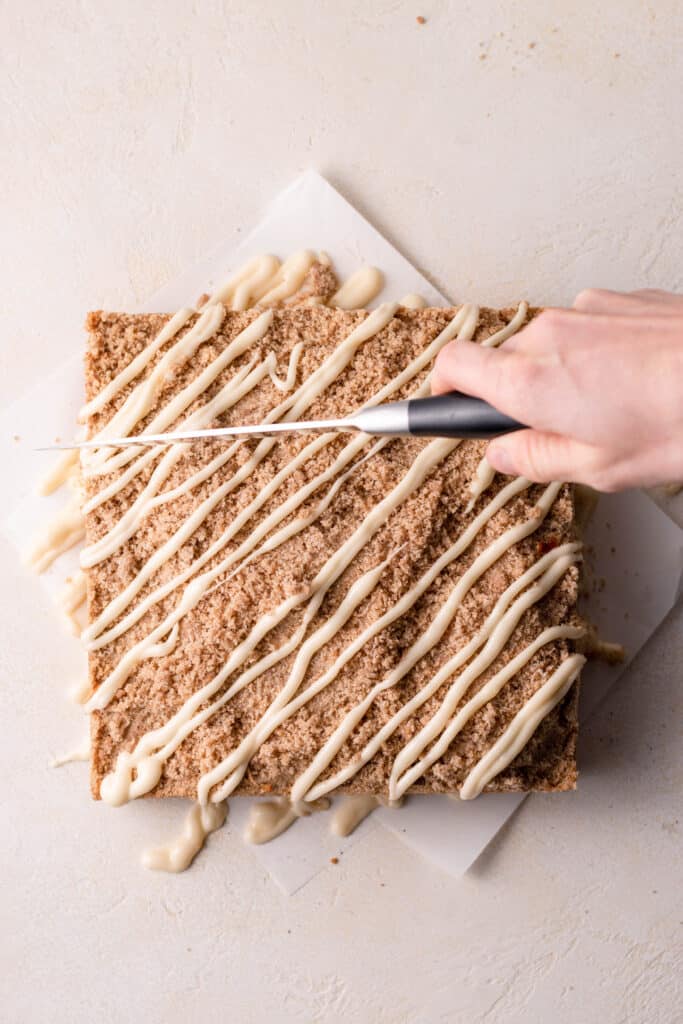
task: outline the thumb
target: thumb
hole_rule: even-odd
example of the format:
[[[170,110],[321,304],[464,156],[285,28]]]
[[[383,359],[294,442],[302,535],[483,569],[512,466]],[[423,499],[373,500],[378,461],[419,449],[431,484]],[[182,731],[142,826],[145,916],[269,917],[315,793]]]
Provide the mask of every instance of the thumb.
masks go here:
[[[521,430],[499,438],[490,443],[487,452],[487,459],[498,472],[508,475],[522,476],[539,483],[561,480],[594,484],[601,477],[603,460],[599,448],[556,434],[532,430]]]

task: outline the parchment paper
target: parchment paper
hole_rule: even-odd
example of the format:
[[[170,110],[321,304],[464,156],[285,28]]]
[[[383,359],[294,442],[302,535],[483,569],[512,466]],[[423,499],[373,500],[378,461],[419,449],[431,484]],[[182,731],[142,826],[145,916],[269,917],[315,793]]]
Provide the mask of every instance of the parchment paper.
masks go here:
[[[587,543],[595,549],[594,574],[605,583],[589,600],[589,612],[603,639],[624,643],[629,657],[623,666],[588,665],[584,673],[581,714],[591,711],[674,604],[683,566],[682,532],[648,497],[638,491],[601,498],[590,527]],[[328,251],[341,279],[366,262],[379,267],[385,275],[385,287],[377,302],[418,291],[430,304],[441,305],[448,301],[316,172],[307,172],[276,198],[260,224],[237,248],[227,242],[154,295],[139,311],[171,311],[191,303],[253,255],[269,251],[283,257],[300,247]],[[251,848],[284,891],[294,893],[355,842],[369,841],[375,828],[387,827],[429,862],[456,876],[467,870],[524,797],[492,794],[467,803],[438,796],[409,799],[400,810],[380,809],[345,841],[329,835],[329,815],[319,813],[301,821],[272,843]],[[63,490],[48,499],[36,495],[36,483],[55,457],[32,452],[33,447],[73,436],[76,414],[82,402],[81,348],[70,361],[9,408],[0,419],[0,455],[11,485],[12,507],[2,529],[22,555],[39,530],[66,501]],[[41,578],[52,594],[62,589],[65,578],[78,567],[77,553],[69,552]],[[231,828],[242,827],[250,802],[244,798],[231,800]],[[526,296],[510,296],[511,304]],[[61,738],[49,738],[58,747]]]

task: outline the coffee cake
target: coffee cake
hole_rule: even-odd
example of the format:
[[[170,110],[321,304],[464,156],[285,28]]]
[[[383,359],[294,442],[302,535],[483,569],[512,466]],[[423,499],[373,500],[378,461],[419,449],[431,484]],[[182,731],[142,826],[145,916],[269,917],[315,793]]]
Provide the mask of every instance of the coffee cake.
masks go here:
[[[142,794],[220,800],[230,794],[286,794],[299,803],[340,791],[398,799],[406,792],[444,792],[468,797],[487,791],[567,790],[576,784],[577,678],[583,659],[573,648],[583,629],[575,611],[580,547],[576,537],[572,488],[493,476],[486,467],[484,443],[326,434],[149,449],[100,449],[83,457],[87,592],[93,795],[117,804]],[[86,362],[86,425],[90,437],[281,419],[340,417],[367,403],[427,394],[429,370],[440,347],[455,336],[497,345],[538,311],[463,307],[414,309],[387,303],[372,312],[325,307],[311,294],[308,303],[234,311],[215,298],[196,311],[169,316],[90,313]]]

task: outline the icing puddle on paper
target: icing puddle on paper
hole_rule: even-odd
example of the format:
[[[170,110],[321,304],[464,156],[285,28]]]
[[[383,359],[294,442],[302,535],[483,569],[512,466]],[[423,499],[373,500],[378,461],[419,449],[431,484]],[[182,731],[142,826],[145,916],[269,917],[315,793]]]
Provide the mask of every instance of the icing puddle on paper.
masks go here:
[[[180,871],[189,866],[208,836],[226,821],[228,796],[239,786],[254,755],[273,732],[327,686],[366,643],[412,608],[446,567],[466,551],[493,516],[531,484],[523,479],[513,480],[492,497],[448,549],[379,619],[366,626],[323,673],[302,687],[312,660],[378,586],[394,552],[355,581],[333,614],[306,635],[328,591],[391,515],[417,490],[460,442],[440,439],[427,443],[402,477],[320,569],[310,585],[261,617],[215,675],[197,690],[164,725],[141,736],[132,751],[120,752],[113,771],[102,780],[100,797],[115,807],[150,792],[159,783],[165,763],[186,737],[253,681],[293,653],[294,661],[281,691],[237,747],[199,779],[197,796],[178,839],[143,854],[144,865],[155,870]],[[546,629],[461,707],[464,696],[503,650],[524,612],[543,597],[581,557],[579,544],[565,544],[543,555],[502,593],[480,630],[368,741],[353,762],[332,776],[320,779],[375,700],[396,684],[439,643],[472,587],[509,549],[541,526],[562,485],[548,485],[529,519],[511,527],[474,558],[421,636],[405,651],[399,663],[340,722],[293,785],[289,797],[254,803],[244,837],[255,844],[270,841],[304,815],[326,808],[335,789],[351,781],[403,723],[446,683],[450,684],[439,711],[398,751],[390,777],[389,798],[395,804],[444,752],[470,718],[544,645],[581,635],[582,629],[567,624]],[[141,493],[105,535],[81,550],[81,569],[89,569],[116,552],[154,510],[194,490],[234,457],[246,442],[236,441],[170,491],[163,488],[181,454],[181,444],[158,450],[107,448],[107,437],[132,433],[154,407],[170,369],[190,363],[198,348],[220,329],[227,308],[239,311],[295,298],[318,256],[306,249],[281,262],[272,256],[260,256],[247,263],[202,304],[198,317],[190,307],[176,313],[149,344],[81,410],[80,421],[100,411],[125,388],[126,398],[98,435],[103,447],[81,454],[80,471],[89,478],[118,473],[81,507],[78,458],[67,452],[43,484],[44,494],[70,483],[77,492],[35,546],[31,561],[39,572],[84,537],[84,515],[115,495],[144,470],[156,462]],[[234,549],[229,544],[305,463],[331,443],[335,435],[323,434],[309,443],[281,469],[202,554],[150,592],[146,585],[226,497],[251,475],[277,442],[273,437],[261,440],[247,459],[189,515],[80,635],[88,650],[100,649],[128,632],[154,606],[172,595],[175,604],[153,628],[124,653],[93,694],[81,689],[86,711],[104,708],[143,660],[167,657],[179,642],[181,620],[207,595],[264,552],[272,551],[320,517],[349,477],[391,441],[359,435],[345,445],[329,467],[281,501]],[[298,380],[302,343],[294,345],[287,366],[278,367],[273,353],[244,365],[206,402],[196,405],[220,374],[268,333],[273,313],[267,308],[185,386],[155,413],[145,430],[190,429],[208,426],[268,377],[282,396],[266,418],[269,422],[298,419],[345,369],[361,346],[391,322],[399,303],[384,303],[367,315],[305,381]],[[565,696],[585,660],[577,653],[566,659],[517,713],[491,749],[473,766],[458,795],[467,800],[479,794],[518,754],[545,715]],[[368,404],[381,403],[419,377],[450,339],[472,339],[480,316],[476,306],[464,305],[429,346],[371,398]],[[377,269],[363,266],[328,301],[342,310],[364,307],[380,292],[384,280]],[[332,832],[346,836],[379,804],[373,796],[345,797],[331,813]],[[302,622],[280,646],[254,662],[250,658],[260,641],[300,607]],[[86,598],[86,575],[82,571],[70,580],[60,603],[72,622]],[[492,483],[495,473],[484,458],[471,483],[469,512]],[[510,323],[483,343],[499,345],[525,322],[528,307],[522,302]],[[324,491],[314,510],[303,519],[291,515],[320,488]],[[401,303],[417,310],[426,303],[411,293]],[[430,393],[425,380],[411,392],[415,397]],[[310,294],[305,301],[320,304],[322,298]]]

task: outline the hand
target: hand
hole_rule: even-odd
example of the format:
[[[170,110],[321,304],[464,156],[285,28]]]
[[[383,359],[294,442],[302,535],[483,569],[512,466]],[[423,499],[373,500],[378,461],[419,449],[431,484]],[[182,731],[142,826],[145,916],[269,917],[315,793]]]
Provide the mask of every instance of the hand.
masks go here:
[[[472,342],[454,341],[444,347],[436,360],[431,386],[434,394],[456,389],[483,399],[532,428],[494,439],[486,453],[491,465],[501,473],[524,476],[535,481],[567,480],[587,484],[605,492],[683,479],[683,296],[651,290],[625,294],[603,290],[581,291],[572,309],[548,308],[499,348],[484,348]]]

